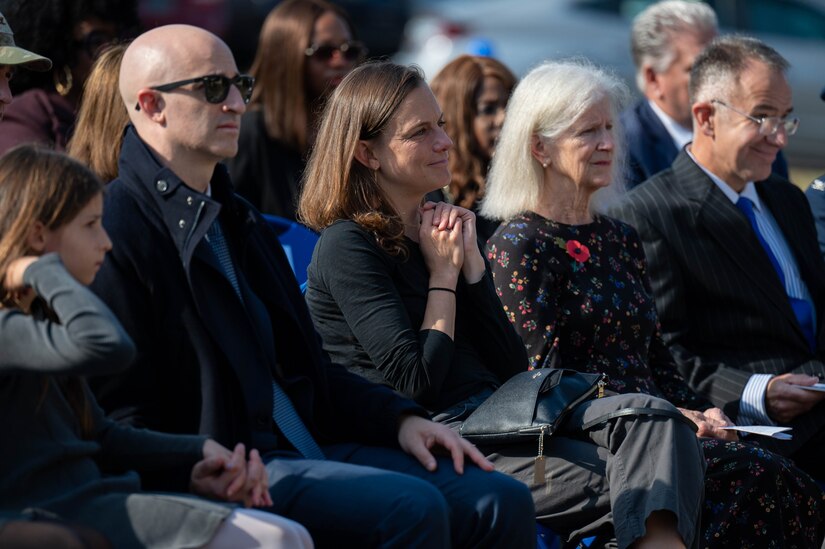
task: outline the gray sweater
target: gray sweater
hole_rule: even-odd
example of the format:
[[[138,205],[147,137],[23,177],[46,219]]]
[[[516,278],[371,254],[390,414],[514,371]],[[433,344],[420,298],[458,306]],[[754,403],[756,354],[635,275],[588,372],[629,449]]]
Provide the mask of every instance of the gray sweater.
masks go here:
[[[106,418],[87,388],[86,397],[91,404],[94,429],[89,439],[81,439],[78,420],[60,388],[60,379],[67,377],[116,372],[127,367],[135,354],[135,346],[113,315],[95,295],[72,278],[54,253],[34,262],[25,272],[24,279],[56,315],[60,323],[28,315],[14,309],[0,309],[0,493],[0,515],[34,507],[100,528],[119,546],[118,532],[134,527],[140,517],[126,501],[128,495],[140,489],[138,475],[127,470],[139,467],[145,469],[191,465],[201,458],[205,437],[170,435],[123,426]],[[129,532],[122,546],[134,545],[135,537]],[[220,507],[193,499],[193,506]],[[118,473],[104,475],[102,468]]]

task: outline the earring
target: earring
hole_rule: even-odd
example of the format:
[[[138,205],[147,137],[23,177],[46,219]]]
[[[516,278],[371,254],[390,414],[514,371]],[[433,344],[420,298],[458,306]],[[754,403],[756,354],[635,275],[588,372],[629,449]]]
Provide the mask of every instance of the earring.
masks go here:
[[[548,167],[548,163],[545,161],[541,163],[542,167],[546,169]]]
[[[67,96],[72,89],[73,81],[71,69],[65,65],[62,67],[65,83],[61,81],[58,71],[53,71],[53,80],[56,91],[62,96]]]

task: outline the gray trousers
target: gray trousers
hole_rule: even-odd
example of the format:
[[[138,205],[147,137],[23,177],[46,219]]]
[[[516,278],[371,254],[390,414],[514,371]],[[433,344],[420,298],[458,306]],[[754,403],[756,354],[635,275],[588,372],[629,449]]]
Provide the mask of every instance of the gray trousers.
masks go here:
[[[653,416],[627,416],[610,420],[584,432],[581,425],[611,412],[628,407],[649,407],[676,410],[671,404],[659,398],[638,394],[610,396],[585,402],[574,411],[555,435],[544,439],[545,483],[534,483],[535,458],[538,450],[537,442],[482,449],[498,470],[527,484],[532,492],[538,520],[568,541],[589,536],[614,537],[620,549],[626,547],[645,534],[645,520],[655,510],[669,510],[677,517],[679,532],[688,547],[698,546],[705,465],[699,439],[687,424],[670,418]],[[439,414],[435,418],[457,429],[462,415],[467,416],[479,403],[466,402],[450,411]]]

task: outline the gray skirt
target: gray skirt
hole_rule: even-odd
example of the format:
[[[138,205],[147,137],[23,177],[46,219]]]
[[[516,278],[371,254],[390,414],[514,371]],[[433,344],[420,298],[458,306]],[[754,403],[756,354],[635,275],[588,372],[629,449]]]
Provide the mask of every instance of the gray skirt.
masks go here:
[[[74,507],[60,510],[59,515],[61,519],[85,525],[102,533],[116,548],[140,548],[163,549],[200,547],[212,540],[221,524],[233,511],[234,505],[214,502],[188,495],[148,493],[115,493],[100,494]]]

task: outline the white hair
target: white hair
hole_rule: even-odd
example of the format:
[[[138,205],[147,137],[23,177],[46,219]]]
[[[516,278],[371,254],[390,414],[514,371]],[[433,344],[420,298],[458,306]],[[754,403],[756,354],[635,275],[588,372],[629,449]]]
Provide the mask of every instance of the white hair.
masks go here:
[[[530,152],[533,135],[538,135],[552,148],[554,139],[569,129],[586,111],[607,97],[610,103],[615,140],[612,185],[597,192],[590,204],[599,209],[613,199],[609,195],[614,194],[623,187],[623,140],[618,115],[629,96],[629,89],[620,79],[586,60],[574,59],[559,61],[545,62],[529,72],[516,87],[506,109],[505,121],[500,135],[487,179],[487,187],[481,208],[481,215],[495,219],[507,220],[521,212],[534,209],[538,203],[543,183],[543,168]]]
[[[643,67],[649,64],[656,73],[665,72],[673,62],[676,54],[672,45],[680,33],[689,33],[710,38],[718,34],[718,22],[716,14],[710,6],[702,2],[685,0],[666,0],[651,5],[634,18],[631,34],[631,49],[634,63],[637,69],[636,84],[640,90],[644,92],[645,82]]]

